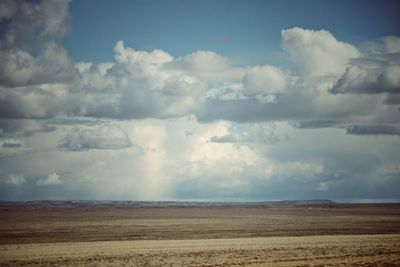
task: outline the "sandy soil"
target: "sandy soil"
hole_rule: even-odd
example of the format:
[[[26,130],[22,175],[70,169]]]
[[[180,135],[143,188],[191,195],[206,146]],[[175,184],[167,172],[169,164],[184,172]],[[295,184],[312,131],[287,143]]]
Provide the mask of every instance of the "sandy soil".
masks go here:
[[[74,266],[201,266],[396,266],[400,265],[400,234],[395,235],[351,235],[291,237],[250,238],[228,239],[172,240],[109,241],[64,243],[18,244],[0,245],[0,266],[28,266],[32,265],[45,266],[63,265]]]

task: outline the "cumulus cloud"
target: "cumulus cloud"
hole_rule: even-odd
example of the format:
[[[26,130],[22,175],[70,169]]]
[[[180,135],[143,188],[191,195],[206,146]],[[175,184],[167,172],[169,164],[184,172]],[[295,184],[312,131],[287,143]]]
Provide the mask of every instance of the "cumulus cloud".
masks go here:
[[[245,68],[238,66],[228,58],[211,51],[198,51],[176,59],[161,49],[150,51],[139,51],[126,46],[123,41],[118,41],[114,47],[115,61],[108,63],[72,63],[67,53],[57,42],[65,33],[56,34],[53,30],[49,30],[48,37],[39,38],[40,47],[35,57],[21,46],[22,41],[14,42],[14,47],[6,46],[2,51],[6,64],[2,65],[3,84],[0,88],[0,114],[1,118],[36,119],[46,119],[58,116],[81,116],[85,117],[123,119],[167,118],[180,117],[194,114],[201,122],[223,119],[242,122],[259,121],[302,121],[309,120],[320,121],[334,120],[339,122],[346,119],[352,112],[359,113],[358,118],[371,117],[363,106],[361,99],[335,97],[328,90],[347,67],[351,68],[356,60],[350,60],[361,55],[352,45],[336,40],[327,30],[315,31],[298,28],[282,30],[282,43],[285,50],[292,59],[295,67],[299,69],[292,72],[270,65],[262,65]],[[388,86],[396,86],[396,66],[390,65],[382,78],[376,80],[385,80]],[[54,22],[48,14],[42,20],[68,28],[68,16]],[[395,40],[392,36],[386,42],[387,51],[395,51]],[[348,108],[339,111],[336,107],[338,103]],[[336,84],[336,89],[345,79],[346,74]],[[339,88],[352,89],[346,82]],[[356,101],[352,105],[359,110],[351,109],[349,103]],[[54,5],[45,1],[39,5]],[[16,11],[12,20],[18,20]],[[382,116],[387,115],[390,111],[382,112]]]
[[[274,94],[282,92],[289,86],[289,81],[288,76],[283,71],[276,67],[267,65],[261,66],[255,66],[247,69],[246,73],[243,80],[243,86],[248,92],[252,92],[258,94]]]
[[[281,34],[282,38],[282,46],[288,53],[295,66],[295,72],[305,77],[316,76],[320,76],[341,75],[345,69],[347,63],[349,59],[357,57],[361,54],[359,52],[353,45],[339,41],[328,31],[324,30],[315,31],[295,27],[291,29],[282,30]]]
[[[129,138],[127,135],[121,128],[114,124],[109,125],[102,125],[98,127],[84,128],[80,127],[76,127],[69,131],[60,142],[59,146],[68,150],[75,151],[80,151],[92,149],[120,149],[130,147],[131,143]]]
[[[161,50],[155,50],[151,52],[137,51],[124,46],[123,42],[118,42],[114,50],[117,63],[107,71],[107,75],[112,81],[113,87],[117,90],[119,97],[116,103],[118,112],[113,116],[125,118],[167,117],[181,116],[193,112],[205,89],[205,85],[195,77],[183,73],[178,71],[169,71],[166,65],[172,62],[173,58],[167,53]]]
[[[177,117],[192,113],[201,100],[207,86],[194,76],[179,70],[166,67],[175,59],[163,50],[145,51],[138,51],[125,46],[123,42],[119,40],[114,49],[116,62],[111,64],[79,64],[79,70],[81,77],[76,86],[88,94],[80,95],[83,99],[79,101],[77,107],[70,112],[83,116],[117,118],[127,119],[132,118],[160,118]]]
[[[341,77],[331,89],[331,93],[359,93],[372,94],[385,93],[396,94],[400,93],[400,38],[391,36],[383,39],[382,43],[378,46],[379,50],[374,50],[368,54],[360,58],[352,60],[349,66]]]
[[[2,10],[1,19],[7,19],[3,22],[8,27],[4,27],[7,29],[0,43],[0,47],[7,48],[11,48],[18,47],[30,50],[38,48],[41,45],[48,42],[57,41],[64,37],[70,30],[69,24],[70,18],[68,4],[69,6],[69,0],[65,0],[55,1],[47,0],[36,2],[20,0],[14,1],[2,1],[1,10]]]
[[[68,86],[64,84],[42,84],[40,85],[16,87],[12,89],[6,88],[0,86],[0,117],[6,119],[41,119],[50,118],[59,115],[68,115],[76,113],[80,110],[79,108],[85,98],[81,99],[79,95],[69,94]]]
[[[57,42],[65,35],[69,28],[68,1],[46,1],[48,0],[37,3],[33,3],[26,1],[8,1],[1,3],[6,10],[4,16],[8,18],[4,22],[6,31],[2,33],[2,37],[0,43],[0,84],[4,86],[11,86],[9,87],[46,83],[52,83],[71,80],[77,72],[67,52]]]
[[[6,184],[13,185],[15,186],[20,185],[26,182],[26,180],[22,174],[12,174],[8,175],[6,180]]]
[[[150,117],[163,118],[182,116],[193,113],[201,101],[207,86],[194,76],[186,74],[182,71],[169,69],[164,65],[172,60],[172,57],[162,50],[155,50],[151,52],[137,51],[124,46],[123,42],[118,42],[115,48],[116,62],[111,64],[78,63],[76,68],[79,73],[77,77],[71,72],[63,69],[63,59],[53,57],[58,66],[53,66],[49,62],[45,64],[50,71],[56,71],[57,73],[48,73],[44,68],[34,67],[39,70],[40,75],[29,71],[21,77],[17,77],[12,81],[14,75],[20,74],[11,70],[10,74],[4,73],[3,87],[0,87],[0,116],[4,118],[49,118],[59,115],[64,115],[116,118],[122,119],[135,118],[146,118]],[[10,89],[11,85],[24,85]],[[8,63],[3,67],[9,67]],[[52,77],[45,79],[41,77]]]
[[[41,118],[53,116],[59,113],[70,113],[71,109],[68,105],[58,105],[61,98],[67,98],[68,91],[65,85],[59,84],[71,82],[78,73],[71,58],[59,42],[69,30],[69,16],[68,7],[69,1],[44,1],[34,2],[18,0],[19,1],[3,1],[2,6],[4,10],[3,31],[1,32],[0,51],[0,118]],[[60,87],[64,87],[62,96],[58,94]]]
[[[397,36],[384,36],[386,37],[382,37],[379,41],[373,41],[367,42],[364,46],[365,51],[366,49],[366,54],[372,55],[391,54],[395,54],[400,52],[400,38]]]
[[[373,56],[375,67],[371,66],[354,46],[338,40],[326,30],[315,31],[298,28],[282,30],[282,46],[294,63],[294,71],[285,70],[275,66],[263,65],[244,67],[237,65],[229,58],[211,51],[198,51],[176,59],[161,49],[150,51],[139,51],[126,46],[123,41],[118,41],[114,47],[115,61],[107,63],[74,63],[59,42],[69,30],[68,1],[42,1],[37,3],[24,1],[5,2],[4,6],[3,16],[7,25],[0,48],[1,67],[0,76],[0,117],[7,119],[46,119],[58,116],[76,116],[119,119],[172,118],[194,114],[201,122],[223,119],[242,122],[257,121],[336,121],[338,127],[342,127],[352,112],[357,114],[358,120],[351,124],[366,123],[363,118],[374,117],[374,123],[379,120],[377,113],[372,116],[358,99],[336,97],[329,93],[350,92],[397,92],[399,67],[396,57],[398,41],[394,36],[385,37],[374,49],[383,56]],[[336,108],[339,103],[347,108],[340,111]],[[378,113],[386,117],[391,110]],[[391,97],[385,103],[396,103]],[[383,100],[376,98],[374,105]],[[355,76],[359,82],[353,82]],[[350,104],[357,108],[350,109]],[[343,74],[341,78],[334,83]]]
[[[244,69],[240,67],[234,67],[233,62],[228,58],[212,51],[204,51],[200,50],[183,57],[184,58],[177,58],[175,61],[168,64],[168,68],[173,71],[183,72],[184,73],[196,77],[196,78],[206,82],[209,86],[216,86],[230,83],[239,82],[243,79]]]
[[[45,178],[39,179],[37,182],[38,185],[48,186],[51,185],[56,185],[61,183],[61,181],[60,176],[56,173],[51,173]]]
[[[64,48],[54,43],[48,43],[43,46],[38,56],[34,57],[24,50],[14,49],[4,51],[0,51],[0,58],[1,62],[0,69],[0,84],[2,85],[11,87],[47,83],[54,83],[68,81],[74,78],[77,73],[72,61]]]
[[[290,72],[281,70],[272,66],[257,66],[248,68],[243,80],[243,85],[221,90],[212,89],[202,107],[197,110],[196,115],[199,120],[206,122],[222,119],[239,122],[274,121],[288,121],[294,126],[300,128],[321,128],[331,127],[344,128],[350,125],[361,124],[399,124],[397,103],[397,99],[393,96],[397,91],[397,67],[397,56],[393,54],[375,54],[371,57],[361,53],[352,45],[336,40],[328,31],[314,31],[294,28],[282,31],[282,37],[283,47],[292,59],[295,66],[302,70]],[[385,51],[395,51],[395,38],[391,37],[391,49],[385,47]],[[361,92],[370,92],[361,96],[353,94],[338,94],[340,92]],[[380,92],[391,94],[388,96],[376,94]],[[228,136],[225,138],[238,139],[238,137]],[[267,90],[269,84],[272,91]],[[393,106],[388,107],[381,103]]]
[[[400,53],[400,38],[396,36],[387,36],[382,38],[383,45],[382,49],[381,47],[382,52],[391,54],[392,53]]]

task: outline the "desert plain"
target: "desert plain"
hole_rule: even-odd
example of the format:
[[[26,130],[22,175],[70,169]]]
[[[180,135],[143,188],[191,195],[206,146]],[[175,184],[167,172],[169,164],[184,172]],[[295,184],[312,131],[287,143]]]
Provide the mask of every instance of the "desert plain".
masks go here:
[[[326,200],[321,201],[289,201],[246,203],[201,202],[143,202],[121,201],[58,201],[0,202],[0,266],[400,266],[400,204],[341,204]]]

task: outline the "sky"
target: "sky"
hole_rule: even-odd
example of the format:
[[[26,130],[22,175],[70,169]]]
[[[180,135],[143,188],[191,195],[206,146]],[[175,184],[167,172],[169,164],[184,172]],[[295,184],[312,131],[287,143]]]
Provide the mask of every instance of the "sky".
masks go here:
[[[0,200],[69,199],[132,200],[260,201],[269,200],[326,199],[347,202],[400,202],[400,22],[398,1],[258,1],[254,0],[210,1],[101,0],[97,1],[0,0]]]

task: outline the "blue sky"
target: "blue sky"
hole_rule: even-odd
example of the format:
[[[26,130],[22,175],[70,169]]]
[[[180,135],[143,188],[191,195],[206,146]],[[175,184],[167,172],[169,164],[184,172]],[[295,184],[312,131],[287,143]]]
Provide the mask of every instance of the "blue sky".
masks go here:
[[[0,0],[0,199],[17,200],[47,199],[202,200],[229,200],[330,199],[342,201],[399,201],[400,195],[400,30],[398,1],[136,1]]]
[[[113,60],[112,48],[118,40],[123,39],[128,46],[141,50],[151,50],[157,48],[162,48],[177,57],[199,50],[209,50],[226,55],[238,57],[246,61],[259,61],[272,63],[281,61],[280,48],[280,30],[295,27],[295,26],[309,29],[326,29],[338,38],[356,44],[378,39],[383,36],[400,34],[400,20],[398,14],[398,1],[358,1],[208,1],[145,1],[141,0],[129,1],[123,0],[116,2],[105,0],[96,1],[95,8],[91,0],[73,1],[70,8],[73,20],[72,24],[73,30],[63,43],[76,61],[109,61]]]

